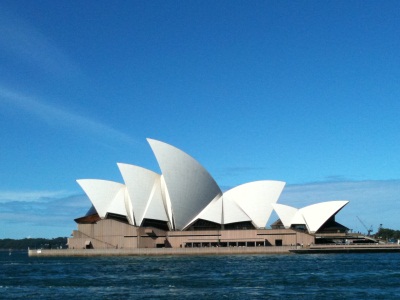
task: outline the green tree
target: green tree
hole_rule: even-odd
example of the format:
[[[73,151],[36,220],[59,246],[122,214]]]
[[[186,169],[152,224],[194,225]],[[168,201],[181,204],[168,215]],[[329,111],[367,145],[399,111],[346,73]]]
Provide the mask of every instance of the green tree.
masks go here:
[[[41,248],[50,249],[54,249],[62,247],[63,248],[67,248],[66,244],[67,244],[67,237],[59,237],[51,239],[40,238],[36,238],[14,239],[0,239],[0,249],[4,249],[8,250],[9,249],[18,250],[35,249]]]
[[[394,239],[400,239],[400,230],[396,230],[385,228],[380,228],[376,234],[375,233],[375,237],[381,239],[385,240]]]

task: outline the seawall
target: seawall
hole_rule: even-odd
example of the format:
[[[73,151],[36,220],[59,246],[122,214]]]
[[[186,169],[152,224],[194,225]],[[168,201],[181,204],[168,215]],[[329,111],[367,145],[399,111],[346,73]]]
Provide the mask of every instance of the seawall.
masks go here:
[[[313,245],[308,247],[302,248],[294,246],[281,246],[259,247],[216,247],[194,248],[143,248],[121,249],[110,248],[108,249],[53,249],[49,250],[45,249],[33,250],[29,249],[27,254],[31,257],[81,257],[116,256],[158,256],[181,255],[232,255],[255,254],[313,254],[348,253],[373,253],[400,252],[400,245],[394,245],[387,244],[383,245]]]
[[[299,254],[318,254],[351,253],[387,253],[400,252],[400,245],[392,244],[366,244],[364,245],[314,245],[307,248],[294,249],[288,250],[292,253]]]
[[[28,250],[28,255],[31,257],[84,257],[107,256],[157,256],[180,255],[226,255],[249,254],[291,254],[290,250],[297,248],[294,246],[272,246],[270,247],[217,247],[195,248],[143,248],[121,249],[116,249],[112,248],[106,249],[56,249],[48,250],[44,249],[36,250]]]

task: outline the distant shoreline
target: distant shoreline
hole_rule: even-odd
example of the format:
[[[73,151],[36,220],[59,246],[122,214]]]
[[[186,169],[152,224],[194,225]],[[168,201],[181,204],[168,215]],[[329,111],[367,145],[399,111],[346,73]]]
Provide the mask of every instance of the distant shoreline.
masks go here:
[[[66,249],[67,245],[68,237],[58,237],[56,238],[34,238],[14,239],[8,238],[4,239],[0,239],[0,251],[8,251],[11,249],[14,251],[19,250],[36,249],[43,248],[48,249],[55,248],[53,249],[62,247]]]

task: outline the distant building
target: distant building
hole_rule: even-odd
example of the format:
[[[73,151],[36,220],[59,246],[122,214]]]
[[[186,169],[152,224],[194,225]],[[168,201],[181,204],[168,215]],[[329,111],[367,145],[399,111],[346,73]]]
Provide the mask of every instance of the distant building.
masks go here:
[[[310,244],[315,243],[315,234],[320,233],[343,235],[348,229],[335,221],[335,216],[349,201],[332,201],[319,203],[299,209],[277,203],[285,184],[280,181],[263,180],[242,184],[223,193],[220,188],[208,172],[193,158],[184,152],[168,144],[152,139],[148,140],[160,167],[162,174],[134,165],[118,163],[118,167],[122,175],[124,183],[93,179],[76,180],[92,203],[92,207],[85,216],[75,219],[79,227],[68,241],[69,248],[142,248],[165,247],[186,247],[273,246]],[[272,225],[272,229],[265,228],[273,210],[277,213],[280,219]]]

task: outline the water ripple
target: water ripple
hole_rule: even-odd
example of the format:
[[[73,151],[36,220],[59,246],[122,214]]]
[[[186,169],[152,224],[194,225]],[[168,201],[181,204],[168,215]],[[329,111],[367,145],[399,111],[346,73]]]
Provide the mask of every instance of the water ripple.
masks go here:
[[[169,299],[173,298],[188,299],[281,299],[358,299],[366,297],[377,299],[398,299],[400,292],[400,256],[396,254],[346,254],[324,255],[245,255],[223,256],[145,257],[49,258],[28,258],[26,252],[15,252],[10,256],[6,253],[0,253],[0,299],[20,299],[24,298],[37,299],[84,298],[95,299]]]

